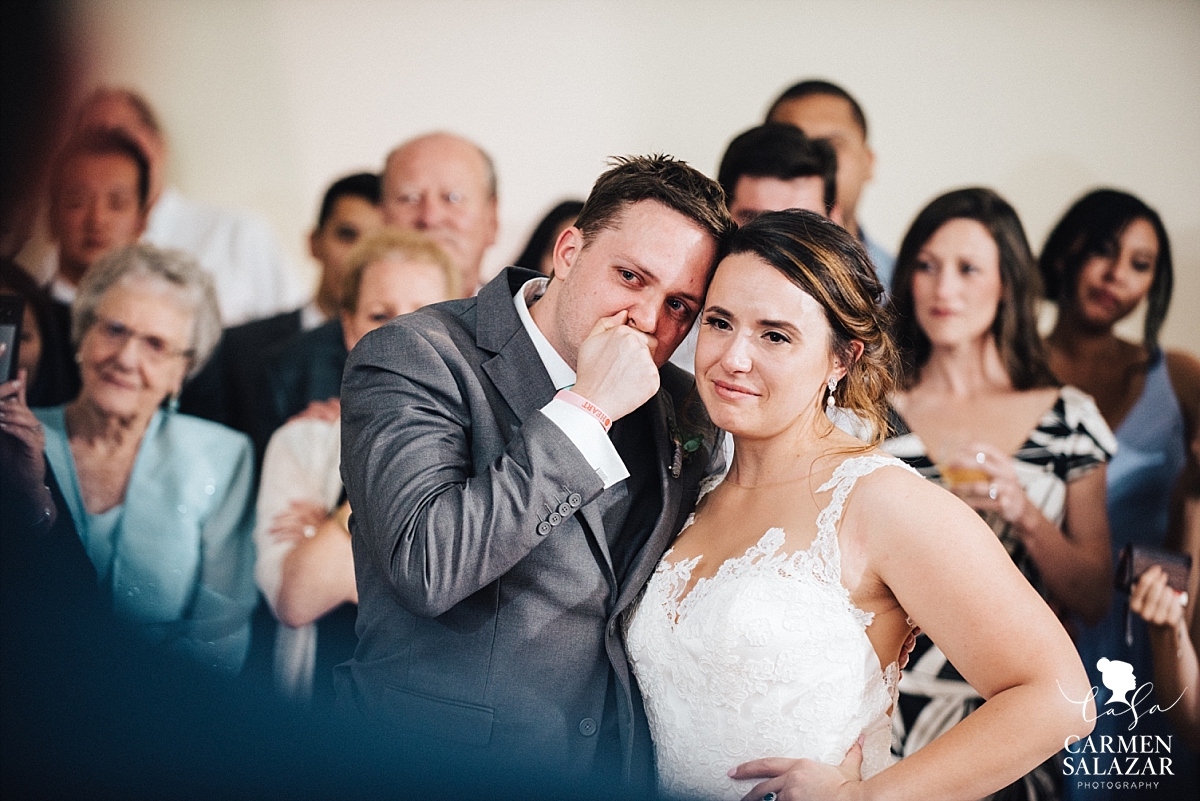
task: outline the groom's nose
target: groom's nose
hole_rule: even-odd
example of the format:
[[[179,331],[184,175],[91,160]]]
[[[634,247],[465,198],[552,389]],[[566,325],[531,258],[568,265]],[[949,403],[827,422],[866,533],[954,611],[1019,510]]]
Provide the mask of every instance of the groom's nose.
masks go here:
[[[628,308],[628,319],[627,324],[644,333],[654,337],[657,329],[659,311],[655,303],[642,303]]]

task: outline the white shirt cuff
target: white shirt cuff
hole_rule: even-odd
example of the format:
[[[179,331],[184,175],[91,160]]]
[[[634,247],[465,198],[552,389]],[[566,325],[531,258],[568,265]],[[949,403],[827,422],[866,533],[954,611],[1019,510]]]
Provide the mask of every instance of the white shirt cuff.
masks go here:
[[[627,478],[629,473],[612,442],[598,420],[586,412],[562,400],[554,399],[540,411],[556,424],[578,449],[603,482],[605,489]]]

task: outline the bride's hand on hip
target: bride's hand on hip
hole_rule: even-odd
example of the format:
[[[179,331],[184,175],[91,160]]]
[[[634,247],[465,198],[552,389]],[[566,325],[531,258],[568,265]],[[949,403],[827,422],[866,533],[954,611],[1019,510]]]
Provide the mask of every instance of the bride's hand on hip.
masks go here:
[[[731,778],[739,780],[765,779],[744,796],[742,801],[822,801],[826,799],[858,799],[861,795],[862,736],[847,753],[841,765],[833,766],[807,759],[765,758],[741,764],[729,773]]]

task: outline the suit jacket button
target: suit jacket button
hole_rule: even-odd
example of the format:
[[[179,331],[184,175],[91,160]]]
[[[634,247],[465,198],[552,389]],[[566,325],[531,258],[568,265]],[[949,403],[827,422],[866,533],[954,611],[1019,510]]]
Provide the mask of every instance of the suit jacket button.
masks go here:
[[[548,535],[552,529],[551,524],[543,520],[537,527],[537,533],[542,536]]]
[[[597,725],[595,721],[589,717],[581,720],[578,727],[580,734],[586,737],[589,737],[595,734],[597,730]]]
[[[567,501],[571,507],[577,508],[581,505],[582,501],[582,496],[578,493],[571,493],[568,497]]]
[[[567,502],[563,502],[558,506],[557,510],[558,514],[564,517],[569,516],[572,512],[572,508]]]
[[[562,521],[562,516],[556,512],[553,512],[548,515],[547,520],[550,526],[555,526],[559,525]]]

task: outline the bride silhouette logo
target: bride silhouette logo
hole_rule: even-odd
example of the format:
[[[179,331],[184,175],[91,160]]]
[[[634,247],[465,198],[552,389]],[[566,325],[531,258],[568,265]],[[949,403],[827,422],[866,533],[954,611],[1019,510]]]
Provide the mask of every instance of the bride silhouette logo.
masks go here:
[[[1106,706],[1116,703],[1125,704],[1132,711],[1133,703],[1126,699],[1127,693],[1134,691],[1137,686],[1137,681],[1130,663],[1119,660],[1110,660],[1103,657],[1095,664],[1102,674],[1102,682],[1113,694],[1106,703]]]
[[[1073,734],[1063,743],[1067,755],[1062,759],[1063,776],[1083,777],[1075,787],[1083,789],[1156,790],[1159,785],[1158,777],[1174,776],[1171,748],[1172,735],[1134,734],[1127,735],[1088,735],[1084,740]],[[1096,663],[1103,684],[1112,694],[1101,708],[1099,702],[1101,691],[1096,687],[1091,687],[1087,697],[1080,701],[1063,694],[1067,700],[1081,705],[1085,720],[1093,721],[1101,717],[1128,715],[1132,718],[1127,730],[1133,732],[1141,716],[1166,711],[1172,707],[1164,708],[1150,702],[1155,689],[1152,681],[1139,685],[1132,665],[1125,661],[1100,658]],[[1097,704],[1095,719],[1088,716],[1089,701]],[[1140,777],[1152,777],[1156,781],[1143,781]]]
[[[1157,704],[1151,704],[1146,708],[1154,694],[1154,683],[1148,682],[1138,685],[1132,664],[1119,660],[1112,660],[1102,657],[1097,661],[1096,668],[1101,671],[1103,684],[1112,693],[1101,709],[1098,704],[1101,693],[1098,687],[1091,687],[1088,696],[1081,700],[1070,698],[1060,685],[1060,691],[1067,700],[1081,706],[1085,720],[1093,721],[1104,716],[1118,717],[1129,714],[1131,721],[1127,730],[1132,731],[1136,726],[1141,716],[1168,711],[1182,699],[1182,695],[1169,706],[1163,707]],[[1089,718],[1087,708],[1089,702],[1097,702],[1096,718]]]

